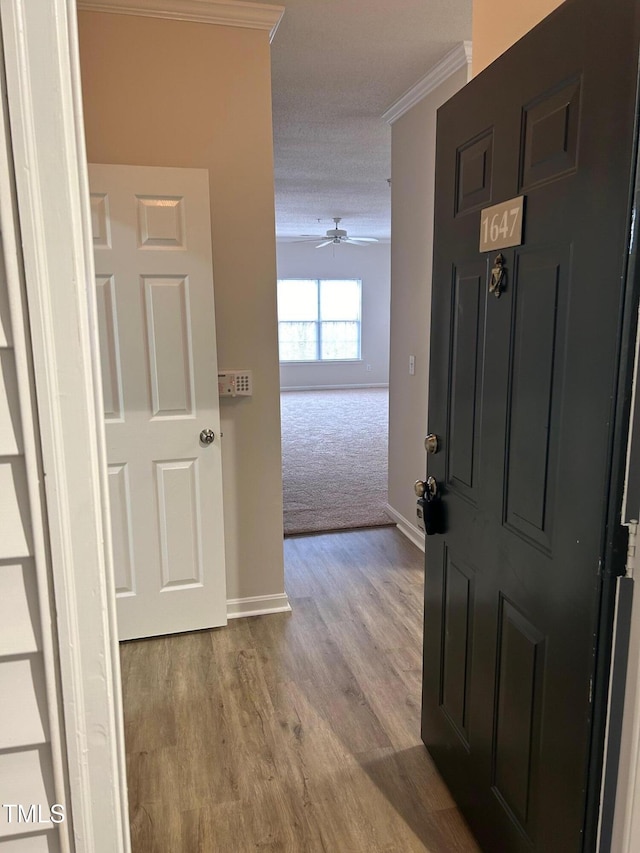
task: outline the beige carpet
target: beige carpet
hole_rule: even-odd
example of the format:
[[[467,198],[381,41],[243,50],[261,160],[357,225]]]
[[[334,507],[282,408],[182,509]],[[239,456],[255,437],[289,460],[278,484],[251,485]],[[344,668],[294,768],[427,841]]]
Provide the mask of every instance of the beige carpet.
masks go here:
[[[330,530],[387,525],[393,523],[384,510],[387,498],[388,389],[355,389],[334,391],[283,392],[281,396],[284,498],[284,535]]]

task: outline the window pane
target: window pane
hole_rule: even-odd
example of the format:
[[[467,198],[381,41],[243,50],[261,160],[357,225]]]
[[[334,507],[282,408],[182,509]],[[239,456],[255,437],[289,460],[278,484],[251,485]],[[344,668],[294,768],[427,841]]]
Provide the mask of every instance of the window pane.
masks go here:
[[[282,321],[311,320],[317,319],[317,282],[313,280],[280,280],[277,285],[278,303],[278,318]]]
[[[360,319],[361,291],[361,282],[356,280],[322,280],[320,284],[320,301],[321,307],[320,311],[322,320],[350,320],[355,321]]]
[[[317,359],[317,324],[313,322],[279,322],[279,357],[281,361],[301,361]]]
[[[360,357],[359,344],[359,322],[322,322],[321,327],[321,356],[322,360],[341,359],[356,359]]]

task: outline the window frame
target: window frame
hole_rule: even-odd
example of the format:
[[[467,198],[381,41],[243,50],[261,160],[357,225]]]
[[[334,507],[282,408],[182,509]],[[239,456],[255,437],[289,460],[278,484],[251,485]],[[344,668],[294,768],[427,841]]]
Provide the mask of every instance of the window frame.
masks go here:
[[[363,361],[362,354],[362,278],[357,278],[300,278],[278,278],[276,283],[295,281],[314,281],[316,286],[316,320],[281,320],[278,315],[278,347],[279,363],[288,365],[333,364],[351,364]],[[321,298],[322,282],[347,281],[357,283],[359,294],[359,316],[357,320],[332,321],[322,319],[321,310]],[[280,354],[280,339],[279,332],[281,324],[293,324],[302,322],[315,324],[316,330],[316,359],[281,359]],[[322,347],[322,324],[331,322],[357,323],[357,346],[358,356],[354,358],[346,358],[334,359],[321,357]]]

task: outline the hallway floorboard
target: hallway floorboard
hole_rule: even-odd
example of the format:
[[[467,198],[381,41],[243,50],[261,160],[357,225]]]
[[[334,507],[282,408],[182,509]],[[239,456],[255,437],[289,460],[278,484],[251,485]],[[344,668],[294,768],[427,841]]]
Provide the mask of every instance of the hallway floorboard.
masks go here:
[[[423,555],[393,528],[381,528],[285,540],[286,584],[294,612],[232,621],[226,628],[128,643],[122,646],[122,662],[133,853],[243,853],[254,850],[294,853],[413,853],[470,853],[478,849],[419,738],[420,711]]]

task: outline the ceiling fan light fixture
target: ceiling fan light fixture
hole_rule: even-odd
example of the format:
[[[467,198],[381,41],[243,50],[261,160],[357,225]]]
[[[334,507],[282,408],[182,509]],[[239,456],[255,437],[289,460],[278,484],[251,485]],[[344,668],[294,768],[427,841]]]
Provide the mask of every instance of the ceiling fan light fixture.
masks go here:
[[[343,239],[347,239],[347,231],[338,227],[341,221],[341,217],[334,217],[333,220],[335,224],[335,228],[326,231],[326,237],[331,240],[335,243],[339,243]]]
[[[373,243],[378,242],[378,238],[366,237],[349,237],[347,231],[338,227],[341,221],[342,217],[333,217],[335,228],[327,230],[325,236],[314,238],[321,241],[315,248],[321,248],[331,244],[338,245],[343,243],[362,246]],[[301,234],[302,239],[295,242],[306,242],[315,239]]]

